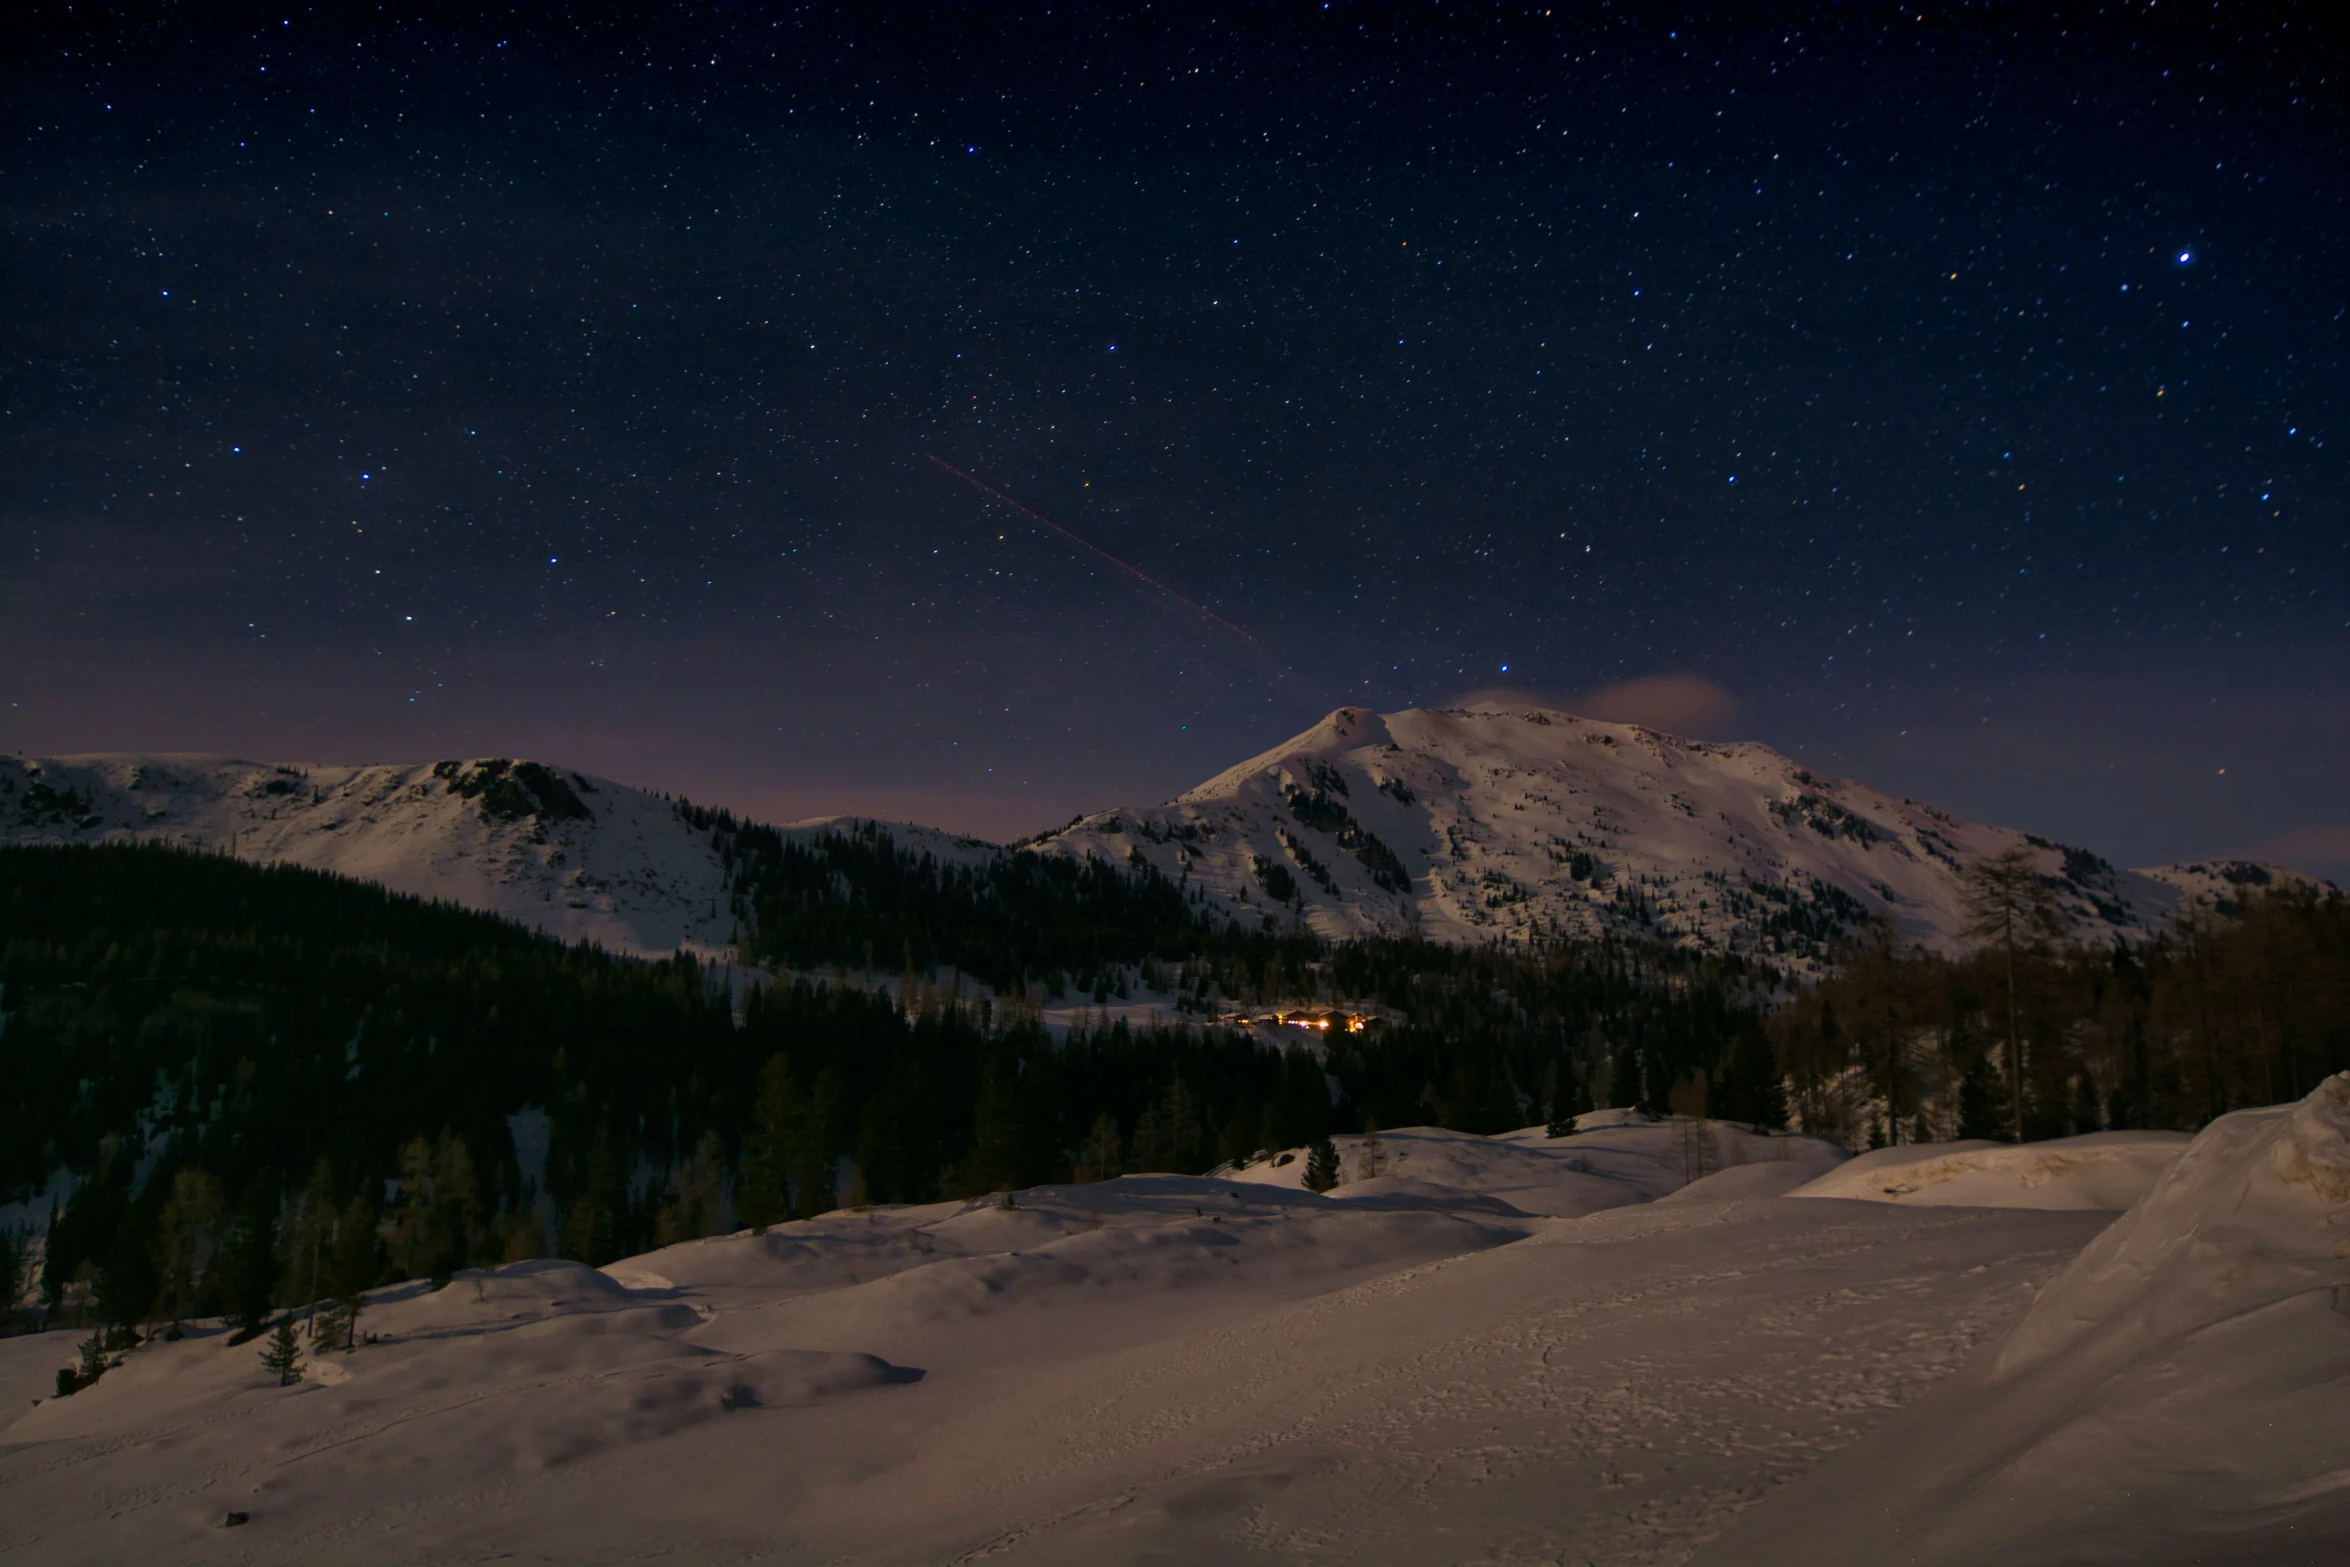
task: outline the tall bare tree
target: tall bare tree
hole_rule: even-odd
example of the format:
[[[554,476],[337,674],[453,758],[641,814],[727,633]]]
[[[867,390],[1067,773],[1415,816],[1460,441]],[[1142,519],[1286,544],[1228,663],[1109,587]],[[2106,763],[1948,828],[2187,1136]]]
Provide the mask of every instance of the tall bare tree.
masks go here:
[[[2006,1043],[2011,1137],[2022,1142],[2024,1065],[2018,994],[2018,959],[2038,953],[2065,934],[2065,923],[2047,879],[2039,872],[2035,851],[2021,842],[2002,853],[1976,862],[1966,872],[1964,893],[1968,922],[1965,934],[1999,952],[2002,961],[2006,1018]]]

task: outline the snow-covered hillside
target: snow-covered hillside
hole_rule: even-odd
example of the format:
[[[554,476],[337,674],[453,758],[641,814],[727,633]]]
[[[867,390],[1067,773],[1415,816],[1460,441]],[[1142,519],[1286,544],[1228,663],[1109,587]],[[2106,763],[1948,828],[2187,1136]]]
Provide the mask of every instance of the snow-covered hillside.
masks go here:
[[[527,760],[478,759],[370,766],[260,763],[206,755],[166,754],[0,759],[0,843],[169,841],[258,862],[301,864],[511,918],[567,939],[593,941],[613,951],[660,956],[683,948],[716,955],[736,938],[726,869],[707,832],[694,826],[675,801],[572,769]],[[944,856],[998,853],[995,847],[900,823],[887,826],[903,842]],[[810,837],[860,824],[841,817],[798,824],[785,832]]]
[[[1015,849],[1146,861],[1198,892],[1208,910],[1247,922],[1300,920],[1327,937],[1407,930],[1458,942],[1622,933],[1767,956],[1799,970],[1816,969],[1837,936],[1881,915],[1905,938],[1948,950],[1962,944],[1961,875],[1970,860],[2029,844],[2083,940],[2150,935],[2182,904],[2226,914],[2250,890],[2310,882],[2295,872],[2230,860],[2123,872],[2089,851],[1978,823],[1849,781],[1820,777],[1759,743],[1711,744],[1547,710],[1371,712],[1349,708],[1162,806],[1101,812]],[[507,916],[563,936],[640,954],[727,950],[738,933],[725,857],[676,801],[565,767],[527,760],[473,759],[375,766],[276,764],[172,753],[0,760],[0,843],[176,840],[257,861],[301,864]],[[968,864],[1014,850],[910,823],[879,823],[903,847]],[[841,817],[792,824],[786,837],[858,830],[865,819]]]
[[[1768,1501],[1699,1561],[1710,1567],[1849,1567],[1896,1560],[1925,1567],[2086,1562],[2332,1564],[2350,1559],[2350,1405],[2341,1395],[2350,1362],[2350,1072],[2323,1082],[2300,1103],[2232,1113],[2205,1127],[2136,1204],[2069,1262],[2000,1344],[1897,1422]]]
[[[1164,806],[1096,813],[1040,840],[1037,846],[1122,860],[1136,852],[1237,918],[1298,918],[1334,937],[1413,928],[1447,942],[1631,933],[1810,964],[1836,934],[1871,916],[1887,918],[1902,937],[1947,950],[1961,945],[1963,869],[1974,860],[2029,844],[2081,938],[2141,937],[2160,927],[2183,894],[2305,877],[2231,863],[2131,873],[2087,851],[2003,827],[1987,826],[1847,780],[1822,777],[1759,743],[1712,744],[1549,710],[1410,710],[1387,715],[1343,707],[1297,737],[1219,775]]]
[[[1976,1140],[1896,1146],[1863,1153],[1792,1192],[1789,1196],[1889,1202],[1925,1206],[2009,1207],[2126,1210],[2144,1196],[2191,1142],[2188,1134],[2172,1131],[2136,1130],[2098,1132],[2019,1145]]]
[[[0,839],[13,842],[176,841],[262,863],[286,862],[381,883],[396,890],[497,913],[565,937],[641,954],[723,946],[733,935],[723,867],[707,841],[668,800],[603,779],[534,762],[492,759],[368,766],[266,764],[202,755],[99,755],[0,763]]]
[[[1138,1175],[956,1202],[857,1209],[674,1245],[601,1268],[540,1259],[370,1292],[356,1351],[313,1350],[290,1387],[210,1320],[129,1351],[91,1387],[53,1396],[80,1332],[0,1338],[0,1558],[14,1562],[446,1560],[1188,1562],[1566,1561],[1628,1567],[1698,1564],[2341,1562],[2350,1546],[2349,1313],[2340,1251],[2350,1196],[2350,1073],[2296,1105],[2225,1116],[2192,1141],[2118,1222],[2112,1212],[2177,1145],[2156,1139],[2037,1145],[2066,1165],[2066,1206],[2042,1207],[2030,1146],[1955,1172],[1970,1201],[1916,1206],[1884,1187],[1895,1162],[1727,1125],[1599,1111],[1559,1138],[1532,1127],[1491,1139],[1424,1126],[1340,1141],[1346,1181],[1321,1196],[1296,1185],[1301,1150],[1221,1176]],[[1868,1201],[1806,1201],[1841,1179]]]

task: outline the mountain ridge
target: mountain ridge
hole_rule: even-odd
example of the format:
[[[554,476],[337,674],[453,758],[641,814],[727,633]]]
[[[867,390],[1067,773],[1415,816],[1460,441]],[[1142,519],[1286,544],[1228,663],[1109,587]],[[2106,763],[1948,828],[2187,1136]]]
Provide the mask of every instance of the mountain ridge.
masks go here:
[[[1887,919],[1901,938],[1952,951],[1962,942],[1964,866],[2017,845],[2031,849],[2080,939],[2145,939],[2184,903],[2222,904],[2237,885],[2318,884],[2297,872],[2232,860],[2122,871],[2091,851],[2016,829],[1983,825],[1852,780],[1826,778],[1758,742],[1711,743],[1539,707],[1412,709],[1386,715],[1348,706],[1160,806],[1098,812],[1034,841],[1037,847],[1144,860],[1198,890],[1230,917],[1290,919],[1331,938],[1413,930],[1446,942],[1636,936],[1756,955],[1811,969],[1868,920]]]
[[[1758,742],[1710,743],[1543,708],[1409,709],[1388,715],[1349,706],[1160,805],[1099,811],[1008,846],[917,825],[840,815],[777,827],[794,840],[879,827],[906,848],[964,864],[1025,850],[1152,866],[1213,917],[1342,939],[1384,933],[1466,942],[1634,937],[1751,956],[1809,972],[1870,920],[1887,919],[1901,938],[1950,951],[1962,941],[1964,865],[2020,844],[2032,849],[2080,939],[2145,939],[2183,905],[2226,909],[2247,885],[2327,885],[2286,869],[2225,860],[2121,871],[2090,851],[1820,775]],[[174,841],[310,866],[508,916],[560,936],[630,953],[730,955],[741,933],[734,865],[707,809],[564,766],[510,757],[367,765],[257,762],[196,752],[0,759],[0,842]]]

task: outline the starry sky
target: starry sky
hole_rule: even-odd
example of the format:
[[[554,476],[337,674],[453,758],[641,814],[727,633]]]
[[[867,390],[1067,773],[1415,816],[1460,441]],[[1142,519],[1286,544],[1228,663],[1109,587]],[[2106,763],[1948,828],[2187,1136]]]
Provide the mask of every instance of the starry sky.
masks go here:
[[[251,8],[34,8],[1,25],[0,748],[193,750],[324,761],[530,754],[775,818],[854,810],[1006,836],[1182,790],[1349,702],[1393,709],[1498,689],[1785,750],[1816,767],[2145,862],[2244,852],[2350,872],[2350,158],[2343,48],[2319,5],[1656,6],[1069,5]]]

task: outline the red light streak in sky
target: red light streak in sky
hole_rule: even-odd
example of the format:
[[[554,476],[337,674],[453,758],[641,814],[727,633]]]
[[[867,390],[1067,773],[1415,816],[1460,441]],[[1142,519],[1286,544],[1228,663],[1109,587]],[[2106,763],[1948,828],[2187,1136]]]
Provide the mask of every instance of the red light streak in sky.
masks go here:
[[[1002,492],[931,453],[924,452],[926,459],[992,498],[999,501],[1201,616],[1251,643],[1258,641],[1255,637],[1234,623]]]

